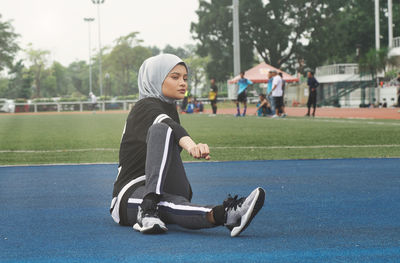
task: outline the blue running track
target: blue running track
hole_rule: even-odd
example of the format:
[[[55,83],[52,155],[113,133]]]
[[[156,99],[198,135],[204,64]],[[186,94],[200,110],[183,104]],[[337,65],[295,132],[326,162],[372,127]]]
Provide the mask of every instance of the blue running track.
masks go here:
[[[347,159],[343,160],[303,160],[197,163],[185,164],[194,192],[193,202],[208,204],[220,204],[228,193],[246,195],[259,185],[268,190],[264,207],[243,234],[237,238],[230,238],[228,230],[222,227],[211,229],[193,231],[170,225],[168,234],[155,236],[141,235],[130,228],[119,226],[112,221],[108,211],[111,198],[112,186],[117,172],[116,165],[76,165],[0,167],[0,262],[400,262],[400,159]]]

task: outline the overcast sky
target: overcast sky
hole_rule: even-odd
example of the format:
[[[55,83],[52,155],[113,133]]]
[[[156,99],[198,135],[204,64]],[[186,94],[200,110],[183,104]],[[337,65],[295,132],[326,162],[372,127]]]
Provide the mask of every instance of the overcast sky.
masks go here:
[[[1,21],[11,20],[16,33],[20,34],[19,43],[22,48],[26,48],[28,43],[32,43],[34,48],[50,50],[53,58],[66,66],[76,60],[88,60],[88,25],[83,21],[83,17],[92,17],[96,19],[91,25],[91,31],[92,49],[98,48],[98,38],[97,7],[89,0],[0,0],[0,7]],[[191,22],[198,20],[195,11],[198,7],[198,0],[105,0],[104,4],[100,5],[101,38],[102,46],[112,45],[114,40],[133,31],[140,31],[139,37],[144,40],[145,45],[155,45],[162,49],[167,43],[175,47],[194,43],[191,37],[190,28]]]

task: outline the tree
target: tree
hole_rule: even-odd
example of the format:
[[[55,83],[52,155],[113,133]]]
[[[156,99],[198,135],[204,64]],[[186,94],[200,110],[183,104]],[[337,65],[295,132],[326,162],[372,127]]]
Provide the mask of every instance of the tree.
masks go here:
[[[25,51],[27,55],[29,63],[30,62],[31,63],[30,70],[34,76],[34,81],[36,93],[35,96],[40,98],[41,94],[41,82],[42,74],[48,61],[47,56],[51,53],[47,50],[35,49],[33,49],[32,44],[29,44],[27,49]]]
[[[184,60],[185,59],[190,56],[189,51],[181,47],[175,48],[170,45],[166,45],[164,49],[163,48],[163,53],[166,53],[173,54]]]
[[[121,37],[116,40],[116,44],[105,58],[105,65],[107,70],[114,75],[114,78],[117,83],[118,87],[122,87],[122,94],[126,95],[138,92],[136,81],[137,79],[137,73],[141,64],[142,64],[144,60],[151,56],[154,50],[142,46],[139,44],[143,41],[137,38],[139,32],[133,32],[125,36]],[[118,94],[121,95],[121,90],[118,90]]]
[[[200,57],[197,55],[193,55],[185,59],[185,61],[189,68],[189,80],[193,88],[191,93],[195,96],[197,96],[197,91],[201,82],[205,83],[207,75],[206,74],[205,70],[208,62],[209,62],[209,57]]]
[[[87,95],[89,94],[88,73],[88,66],[85,61],[76,61],[71,63],[68,67],[68,77],[71,82],[73,88],[73,92]],[[93,92],[96,94],[100,94],[95,90],[99,91],[98,86],[97,88],[94,84],[93,87]],[[93,79],[96,79],[96,75],[94,71],[93,72]]]
[[[239,13],[242,69],[246,69],[252,66],[254,49],[266,63],[279,68],[285,68],[293,71],[299,59],[304,59],[298,54],[303,54],[307,44],[306,40],[318,25],[338,12],[346,1],[342,0],[331,1],[325,0],[240,0]],[[232,70],[232,13],[230,7],[232,0],[212,0],[211,2],[200,0],[197,12],[199,19],[199,23],[193,23],[191,28],[195,38],[200,41],[199,50],[199,55],[211,54],[211,62],[214,66],[208,65],[207,73],[213,74],[219,70],[225,70],[224,74],[217,75],[218,81],[227,76]]]
[[[375,48],[375,32],[374,9],[374,1],[354,0],[350,0],[340,4],[343,5],[330,16],[320,22],[318,26],[314,29],[309,38],[309,43],[307,47],[300,56],[305,62],[309,68],[313,69],[318,66],[326,64],[356,62],[368,53]],[[387,10],[387,0],[380,0],[380,12],[381,42],[382,46],[386,46],[388,42],[388,27],[386,14]],[[393,0],[393,13],[397,15],[400,11],[400,3]],[[395,15],[392,20],[395,25],[400,24],[400,16]],[[400,31],[400,27],[394,27],[394,35],[399,37]]]
[[[6,91],[4,95],[9,98],[23,98],[27,99],[31,97],[31,92],[32,78],[28,70],[24,66],[22,60],[19,61],[13,65],[8,74],[9,74],[10,78],[8,82],[8,86]]]
[[[161,50],[156,46],[149,46],[151,47],[147,47],[151,50],[152,55],[150,56],[155,56],[159,54],[160,54]]]
[[[0,71],[1,71],[6,67],[11,68],[14,60],[15,54],[19,51],[19,47],[16,42],[16,40],[19,35],[15,33],[14,34],[14,29],[10,22],[11,21],[2,22],[1,19],[1,13],[0,15]]]
[[[387,48],[383,48],[379,50],[372,48],[365,55],[360,58],[359,64],[360,74],[363,75],[367,74],[372,76],[374,80],[378,72],[385,72],[386,66],[388,62],[388,50]]]
[[[217,81],[224,81],[232,75],[233,67],[233,61],[232,57],[233,53],[233,48],[232,44],[233,40],[232,31],[232,11],[230,7],[232,3],[232,0],[212,0],[211,2],[203,0],[199,0],[199,7],[196,12],[199,18],[198,23],[191,23],[191,31],[194,35],[195,39],[199,40],[197,52],[200,57],[210,56],[210,60],[207,64],[206,71],[209,76],[215,77]],[[241,68],[246,69],[254,65],[254,59],[253,46],[252,41],[241,32],[240,38],[241,44]],[[240,17],[241,26],[244,21],[243,16],[244,12],[241,8]],[[241,7],[243,5],[241,0]]]
[[[68,95],[69,91],[69,83],[68,74],[67,70],[63,65],[56,61],[54,61],[51,67],[51,71],[52,77],[53,75],[55,79],[56,89],[57,96]]]
[[[379,83],[378,78],[378,73],[381,72],[386,72],[386,66],[392,62],[390,58],[388,56],[388,51],[390,51],[386,48],[384,48],[377,50],[373,48],[372,47],[365,55],[360,58],[359,64],[360,74],[361,76],[366,74],[371,75],[372,79],[376,81],[378,87]],[[377,102],[379,105],[380,99],[380,89],[378,89],[377,98]]]

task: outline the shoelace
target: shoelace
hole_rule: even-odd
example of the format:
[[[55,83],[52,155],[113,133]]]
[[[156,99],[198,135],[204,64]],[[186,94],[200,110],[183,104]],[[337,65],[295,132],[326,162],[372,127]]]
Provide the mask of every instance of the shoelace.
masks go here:
[[[231,209],[235,210],[242,205],[245,199],[244,197],[238,199],[238,195],[236,195],[233,197],[229,194],[227,199],[223,202],[223,205],[226,211],[227,210]]]

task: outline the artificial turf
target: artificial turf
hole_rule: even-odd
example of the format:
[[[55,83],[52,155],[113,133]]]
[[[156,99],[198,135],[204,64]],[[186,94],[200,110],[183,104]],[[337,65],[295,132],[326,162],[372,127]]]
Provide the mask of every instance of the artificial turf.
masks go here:
[[[291,118],[280,119],[260,118],[252,116],[238,118],[228,115],[221,115],[214,117],[198,114],[194,115],[181,115],[182,124],[196,142],[207,143],[211,149],[212,160],[224,161],[233,160],[303,159],[350,158],[369,158],[400,157],[400,121],[392,120],[366,120]],[[114,163],[118,161],[118,152],[121,136],[127,113],[116,113],[94,114],[35,115],[0,115],[0,165],[25,164],[78,163],[100,163],[109,162]],[[194,160],[184,152],[182,156],[185,161]]]

